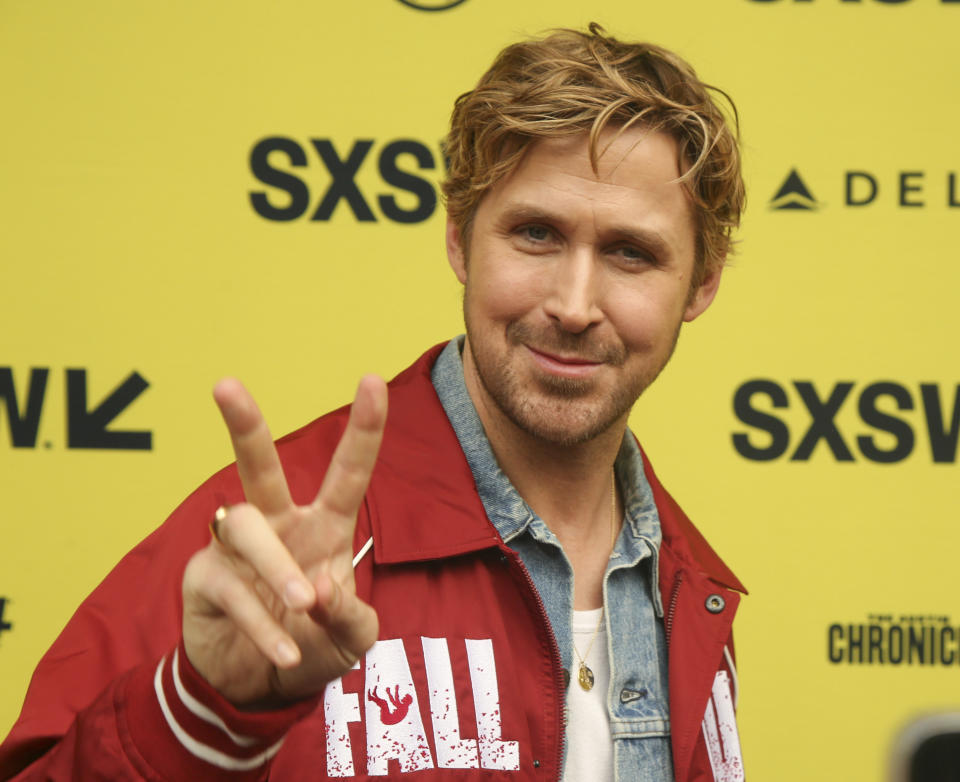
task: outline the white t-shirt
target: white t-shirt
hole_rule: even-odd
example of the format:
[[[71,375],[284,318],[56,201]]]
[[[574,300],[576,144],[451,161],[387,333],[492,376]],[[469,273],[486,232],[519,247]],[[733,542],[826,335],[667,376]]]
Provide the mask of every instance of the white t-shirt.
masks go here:
[[[588,691],[583,690],[578,681],[579,661],[575,652],[573,657],[567,696],[566,760],[562,778],[562,782],[613,782],[614,752],[606,706],[610,675],[606,623],[605,617],[600,630],[596,630],[602,609],[593,610],[573,612],[572,630],[576,650],[582,655],[587,655],[584,661],[594,674],[594,687]],[[596,637],[590,646],[595,629]]]

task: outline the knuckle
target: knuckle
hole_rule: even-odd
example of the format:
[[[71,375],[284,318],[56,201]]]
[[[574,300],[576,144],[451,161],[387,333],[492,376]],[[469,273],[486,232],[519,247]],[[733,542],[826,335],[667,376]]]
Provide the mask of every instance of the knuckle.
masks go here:
[[[372,463],[366,459],[356,457],[346,460],[344,468],[346,475],[356,481],[366,481],[371,471]]]
[[[211,568],[213,559],[217,555],[212,551],[213,541],[208,546],[194,553],[188,562],[184,570],[183,582],[185,591],[188,588],[194,591],[208,580],[208,575]]]
[[[228,571],[223,571],[209,581],[209,587],[213,601],[228,613],[235,616],[238,608],[251,599],[255,599],[251,593],[236,576]]]
[[[330,476],[333,486],[340,494],[353,497],[364,492],[369,482],[370,472],[365,466],[351,463],[341,463],[332,471]]]
[[[354,654],[345,649],[339,642],[332,641],[331,646],[335,656],[338,658],[337,662],[337,666],[344,670],[349,670],[356,663],[359,658],[359,654]]]
[[[230,551],[236,551],[243,548],[245,543],[255,531],[262,518],[260,511],[253,505],[249,503],[241,503],[231,507],[224,518],[220,521],[217,527],[217,536],[221,544]]]
[[[242,530],[246,514],[244,505],[238,505],[230,507],[226,514],[219,522],[217,526],[218,536],[221,542],[228,545],[236,538],[238,531]]]

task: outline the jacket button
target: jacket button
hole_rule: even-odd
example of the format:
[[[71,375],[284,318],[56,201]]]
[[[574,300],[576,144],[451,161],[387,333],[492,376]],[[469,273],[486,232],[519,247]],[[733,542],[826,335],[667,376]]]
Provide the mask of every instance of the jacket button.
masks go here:
[[[705,601],[705,607],[710,613],[717,614],[724,610],[725,604],[724,598],[718,594],[710,594]]]

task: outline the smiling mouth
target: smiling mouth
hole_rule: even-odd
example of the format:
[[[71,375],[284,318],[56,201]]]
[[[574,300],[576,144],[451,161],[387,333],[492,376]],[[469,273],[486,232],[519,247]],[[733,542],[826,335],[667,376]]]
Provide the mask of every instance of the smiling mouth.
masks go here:
[[[604,362],[587,357],[558,355],[542,351],[525,344],[524,346],[538,367],[550,374],[572,377],[582,377],[592,374],[603,366]]]
[[[565,356],[553,354],[533,348],[529,348],[534,352],[556,362],[571,365],[593,365],[602,363],[601,361],[577,356]]]

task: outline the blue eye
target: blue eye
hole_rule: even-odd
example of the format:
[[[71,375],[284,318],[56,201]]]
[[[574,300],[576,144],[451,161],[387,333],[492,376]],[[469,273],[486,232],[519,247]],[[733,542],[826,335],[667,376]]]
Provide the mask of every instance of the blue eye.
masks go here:
[[[625,260],[631,263],[651,263],[656,261],[649,252],[633,246],[625,245],[616,249],[616,252]]]
[[[539,225],[530,225],[523,227],[522,231],[526,238],[536,242],[546,241],[550,235],[550,231],[546,227]]]

